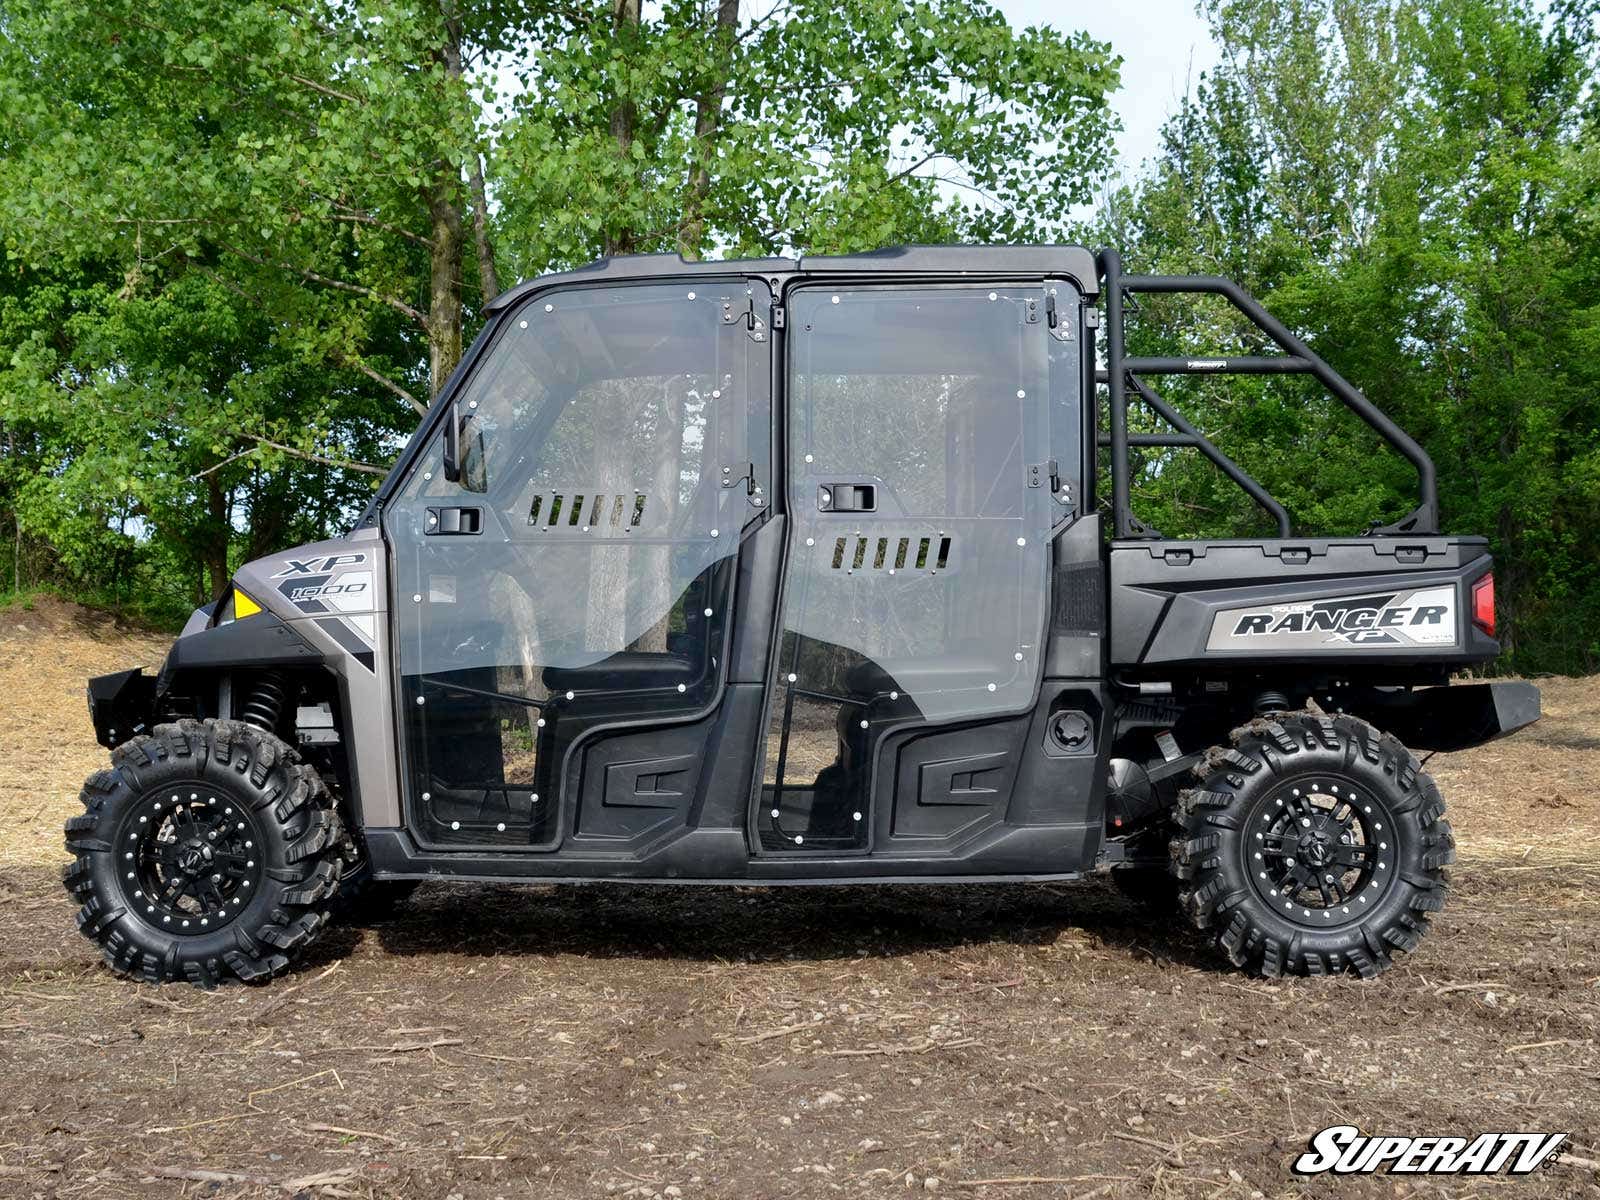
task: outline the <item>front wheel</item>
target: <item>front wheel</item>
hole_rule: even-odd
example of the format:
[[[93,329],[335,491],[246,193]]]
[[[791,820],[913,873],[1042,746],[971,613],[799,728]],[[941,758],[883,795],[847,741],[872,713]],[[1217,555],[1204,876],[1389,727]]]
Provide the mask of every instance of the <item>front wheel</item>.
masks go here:
[[[1196,927],[1209,933],[1237,966],[1262,975],[1377,974],[1390,966],[1393,950],[1412,951],[1428,928],[1428,915],[1443,908],[1454,844],[1437,787],[1404,745],[1355,718],[1288,714],[1253,722],[1234,733],[1233,746],[1207,755],[1200,786],[1181,794],[1171,852],[1182,908]]]
[[[207,988],[230,978],[257,982],[278,975],[320,934],[350,849],[348,836],[319,776],[278,738],[240,722],[193,720],[163,725],[116,748],[112,769],[90,777],[81,793],[86,812],[66,822],[66,845],[74,860],[63,876],[68,891],[80,904],[79,929],[99,946],[114,972],[153,983],[182,980]]]

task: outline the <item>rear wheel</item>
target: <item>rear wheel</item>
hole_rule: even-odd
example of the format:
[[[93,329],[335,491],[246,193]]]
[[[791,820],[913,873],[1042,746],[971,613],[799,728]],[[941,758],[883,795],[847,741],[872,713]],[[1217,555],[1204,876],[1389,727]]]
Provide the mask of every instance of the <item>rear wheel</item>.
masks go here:
[[[321,933],[349,851],[348,836],[319,776],[277,737],[234,721],[186,721],[157,728],[116,748],[112,769],[90,777],[82,792],[85,814],[67,821],[66,844],[74,860],[63,875],[66,888],[80,904],[79,929],[99,945],[114,972],[156,983],[180,979],[207,988],[229,979],[264,980],[280,974]]]
[[[1197,927],[1211,934],[1236,965],[1266,976],[1354,972],[1370,977],[1389,967],[1393,951],[1413,949],[1427,930],[1429,914],[1443,908],[1454,844],[1437,787],[1403,744],[1356,719],[1296,713],[1255,721],[1234,733],[1232,748],[1212,750],[1201,768],[1202,784],[1181,794],[1172,857],[1182,908]]]

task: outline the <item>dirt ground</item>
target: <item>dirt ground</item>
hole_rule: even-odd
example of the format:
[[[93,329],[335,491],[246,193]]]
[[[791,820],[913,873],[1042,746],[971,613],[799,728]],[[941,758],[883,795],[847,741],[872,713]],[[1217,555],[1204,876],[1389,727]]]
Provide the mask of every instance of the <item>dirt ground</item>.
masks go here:
[[[1546,720],[1511,740],[1433,761],[1462,847],[1451,902],[1420,949],[1379,980],[1255,982],[1104,886],[861,890],[425,887],[390,923],[331,931],[297,973],[264,989],[153,989],[115,980],[76,931],[58,880],[61,828],[82,777],[102,762],[83,708],[84,676],[158,658],[167,639],[126,632],[63,604],[47,604],[0,617],[0,1195],[23,1197],[727,1197],[874,1196],[937,1192],[998,1200],[1041,1197],[1600,1196],[1600,681],[1545,680]],[[1526,1179],[1293,1178],[1288,1166],[1315,1130],[1337,1122],[1376,1132],[1467,1135],[1508,1129],[1570,1132],[1569,1160]]]

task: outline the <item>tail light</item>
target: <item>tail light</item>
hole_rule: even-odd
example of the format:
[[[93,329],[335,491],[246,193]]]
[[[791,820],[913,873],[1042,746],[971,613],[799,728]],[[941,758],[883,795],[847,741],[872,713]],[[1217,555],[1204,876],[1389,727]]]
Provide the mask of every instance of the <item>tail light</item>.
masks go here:
[[[1474,622],[1485,634],[1494,637],[1496,627],[1494,576],[1490,573],[1483,576],[1472,585],[1472,613]]]

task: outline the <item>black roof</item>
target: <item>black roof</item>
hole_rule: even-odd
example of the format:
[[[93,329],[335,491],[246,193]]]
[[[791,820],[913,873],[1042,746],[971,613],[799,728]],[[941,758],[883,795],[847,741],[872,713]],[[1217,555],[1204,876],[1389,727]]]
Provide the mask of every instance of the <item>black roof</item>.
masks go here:
[[[633,281],[704,276],[760,276],[765,277],[881,275],[1017,277],[1071,278],[1086,297],[1098,295],[1098,273],[1094,254],[1082,247],[1055,245],[1022,246],[1004,245],[897,246],[859,255],[690,261],[675,253],[608,257],[576,270],[542,276],[519,284],[500,294],[484,308],[487,313],[501,312],[531,294],[556,284]]]

